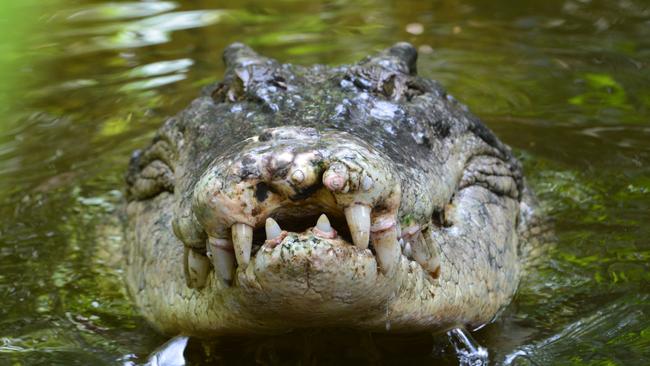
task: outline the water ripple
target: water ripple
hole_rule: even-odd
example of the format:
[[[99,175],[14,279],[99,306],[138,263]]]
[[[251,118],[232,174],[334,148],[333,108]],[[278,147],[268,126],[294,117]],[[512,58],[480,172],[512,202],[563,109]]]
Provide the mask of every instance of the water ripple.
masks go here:
[[[140,66],[130,70],[124,75],[128,78],[134,78],[156,76],[176,72],[187,72],[190,66],[194,64],[193,60],[186,58],[181,59],[156,62]]]
[[[68,33],[67,35],[99,34],[97,36],[74,43],[68,47],[72,53],[82,53],[102,50],[132,48],[142,47],[169,42],[172,32],[182,30],[207,26],[217,23],[228,13],[223,10],[197,10],[191,11],[173,12],[154,16],[122,24],[112,24],[86,29],[76,30],[75,34]]]
[[[65,17],[69,21],[95,21],[118,20],[135,18],[151,16],[173,10],[179,6],[176,3],[163,1],[159,2],[141,2],[107,3],[94,5],[73,10]]]
[[[620,298],[613,303],[566,326],[558,332],[534,344],[524,346],[512,352],[506,356],[503,362],[504,365],[541,365],[558,364],[560,360],[575,360],[576,354],[591,355],[590,361],[600,360],[604,363],[588,363],[591,364],[627,364],[632,360],[639,364],[647,364],[643,361],[643,356],[635,352],[624,352],[622,347],[629,347],[639,339],[629,336],[638,332],[643,333],[643,324],[646,318],[645,311],[647,311],[647,296],[637,296],[630,298]],[[621,347],[621,352],[615,355],[607,352],[605,345],[610,345],[617,344]],[[635,344],[638,351],[647,351],[650,345],[645,340],[641,346]],[[622,363],[612,363],[612,358]],[[649,361],[646,357],[645,362]]]

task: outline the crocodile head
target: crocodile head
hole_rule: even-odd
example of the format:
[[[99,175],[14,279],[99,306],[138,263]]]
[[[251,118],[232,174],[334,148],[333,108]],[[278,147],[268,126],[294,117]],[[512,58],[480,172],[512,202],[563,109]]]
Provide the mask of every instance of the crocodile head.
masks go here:
[[[162,332],[207,336],[232,333],[269,333],[304,327],[342,327],[378,331],[434,331],[462,325],[476,327],[488,322],[513,298],[521,274],[522,234],[532,212],[531,196],[524,183],[520,166],[510,151],[483,124],[434,81],[416,76],[416,51],[410,44],[400,43],[354,65],[335,67],[282,64],[261,56],[242,44],[233,44],[223,52],[227,68],[222,82],[209,86],[183,111],[165,122],[149,147],[133,154],[127,175],[128,201],[125,218],[126,248],[126,277],[129,290],[145,317]]]

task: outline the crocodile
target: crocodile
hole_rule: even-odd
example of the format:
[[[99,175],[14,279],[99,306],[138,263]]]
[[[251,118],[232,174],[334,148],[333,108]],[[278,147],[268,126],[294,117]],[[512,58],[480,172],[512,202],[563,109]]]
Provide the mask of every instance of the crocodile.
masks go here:
[[[261,56],[247,46],[237,42],[224,49],[225,73],[221,81],[206,86],[187,108],[165,121],[147,148],[133,152],[126,175],[126,203],[123,217],[126,285],[142,316],[156,329],[165,334],[207,338],[233,334],[275,334],[303,328],[343,328],[374,332],[437,332],[455,329],[476,329],[492,321],[512,300],[535,248],[530,234],[540,216],[537,203],[523,176],[522,167],[508,146],[437,82],[417,75],[417,50],[409,43],[398,43],[350,66],[297,66]]]

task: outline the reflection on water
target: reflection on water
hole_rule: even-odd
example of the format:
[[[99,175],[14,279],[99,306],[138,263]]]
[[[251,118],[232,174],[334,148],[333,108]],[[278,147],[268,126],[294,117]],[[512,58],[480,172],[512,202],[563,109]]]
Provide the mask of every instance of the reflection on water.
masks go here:
[[[532,365],[621,365],[650,363],[650,267],[650,63],[650,7],[645,0],[597,1],[409,1],[365,0],[356,2],[170,1],[115,2],[60,0],[45,3],[33,1],[0,3],[0,261],[0,364],[125,364],[142,361],[166,340],[147,327],[123,294],[118,262],[110,255],[121,242],[113,217],[121,201],[122,177],[130,152],[148,141],[162,121],[185,106],[203,86],[222,75],[221,50],[232,41],[245,41],[266,55],[297,64],[353,62],[396,41],[409,40],[420,49],[419,73],[441,81],[456,98],[469,105],[522,158],[530,181],[556,223],[559,244],[541,268],[525,281],[514,304],[496,321],[473,335],[480,344],[488,347],[493,363]],[[360,334],[316,331],[279,337],[225,341],[193,362],[288,364],[334,364],[344,359],[350,364],[455,363],[445,336]],[[187,347],[203,350],[191,341]]]
[[[108,2],[104,4],[96,4],[85,6],[78,8],[64,9],[59,14],[68,21],[77,21],[82,22],[120,20],[125,19],[147,17],[173,10],[179,6],[175,2],[156,1],[151,2]]]
[[[91,35],[93,36],[64,46],[71,52],[75,53],[92,52],[107,49],[120,49],[149,46],[169,42],[171,38],[171,32],[181,30],[206,26],[216,23],[225,14],[220,10],[202,10],[200,11],[186,11],[166,13],[125,23],[102,24],[85,28],[75,29],[70,32],[66,31],[61,37]]]

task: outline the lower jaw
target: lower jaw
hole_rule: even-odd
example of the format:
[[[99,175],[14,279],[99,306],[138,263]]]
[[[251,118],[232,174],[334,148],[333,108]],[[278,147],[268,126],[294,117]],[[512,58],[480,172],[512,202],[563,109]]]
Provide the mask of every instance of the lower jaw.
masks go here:
[[[283,242],[270,250],[260,249],[245,268],[238,269],[233,286],[226,286],[215,276],[211,276],[205,288],[198,291],[177,283],[175,287],[182,290],[179,297],[169,300],[168,305],[155,293],[154,307],[161,306],[151,320],[163,332],[172,335],[180,333],[203,338],[231,335],[277,334],[304,328],[343,328],[361,331],[400,333],[404,332],[433,331],[441,328],[439,319],[432,316],[435,312],[433,301],[434,288],[418,265],[402,256],[392,277],[386,277],[378,270],[376,261],[370,249],[361,250],[342,240],[318,241],[313,243],[313,235],[289,234]]]
[[[352,324],[373,323],[390,315],[391,308],[398,300],[404,291],[409,292],[411,288],[421,301],[433,300],[434,285],[431,278],[420,265],[401,254],[391,271],[383,271],[374,250],[358,248],[342,237],[324,238],[312,228],[302,233],[289,233],[278,243],[266,243],[252,256],[248,265],[237,269],[232,289],[240,290],[240,303],[247,313],[259,318],[262,323],[272,319],[282,319],[282,325],[293,324],[300,326],[348,326]]]
[[[358,310],[385,306],[386,300],[400,287],[398,282],[386,277],[379,271],[377,261],[370,249],[360,249],[339,238],[323,240],[309,232],[301,234],[290,233],[281,243],[273,247],[264,245],[251,260],[247,267],[238,269],[235,286],[240,288],[252,303],[252,311],[272,313],[276,315],[283,314],[298,319],[321,318],[329,314],[342,314],[349,313],[359,315]]]

